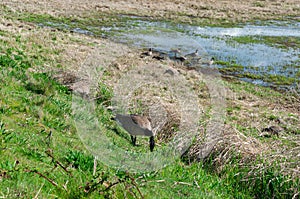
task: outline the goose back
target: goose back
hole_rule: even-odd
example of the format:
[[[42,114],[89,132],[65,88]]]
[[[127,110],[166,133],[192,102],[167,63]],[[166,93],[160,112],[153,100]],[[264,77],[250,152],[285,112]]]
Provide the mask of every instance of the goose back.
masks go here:
[[[134,136],[138,135],[143,136],[154,136],[154,134],[152,131],[151,123],[149,119],[145,116],[133,115],[127,115],[117,114],[116,116],[116,120],[129,134]]]

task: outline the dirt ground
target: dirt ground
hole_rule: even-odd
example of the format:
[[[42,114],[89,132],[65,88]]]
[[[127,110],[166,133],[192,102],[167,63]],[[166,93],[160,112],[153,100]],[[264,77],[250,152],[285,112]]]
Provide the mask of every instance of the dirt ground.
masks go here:
[[[78,0],[63,0],[59,1],[53,0],[21,0],[10,0],[8,1],[4,0],[1,4],[5,5],[15,10],[32,12],[37,13],[47,13],[55,16],[60,15],[64,15],[71,16],[87,14],[97,12],[131,14],[171,19],[177,19],[188,22],[196,18],[202,18],[214,20],[237,21],[246,21],[256,19],[279,19],[285,16],[299,16],[300,10],[300,0],[242,0],[244,1],[236,0],[188,0],[153,0],[149,1],[133,0],[102,0],[104,1],[88,0],[84,1]]]

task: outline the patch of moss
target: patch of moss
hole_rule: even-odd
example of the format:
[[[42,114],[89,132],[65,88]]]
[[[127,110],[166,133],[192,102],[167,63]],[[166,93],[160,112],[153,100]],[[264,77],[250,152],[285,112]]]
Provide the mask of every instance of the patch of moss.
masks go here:
[[[299,37],[295,37],[289,36],[288,37],[284,36],[239,36],[237,37],[232,37],[232,40],[242,44],[257,43],[262,43],[267,45],[284,49],[291,48],[296,49],[300,48],[300,39]]]
[[[261,75],[251,73],[248,72],[240,74],[237,76],[242,78],[245,77],[243,78],[256,79],[261,79]]]
[[[244,70],[244,66],[240,65],[235,63],[235,61],[230,62],[219,60],[218,59],[215,63],[218,65],[224,66],[220,68],[219,67],[219,71],[226,74],[240,73],[241,72]]]
[[[294,83],[295,82],[295,78],[286,77],[282,75],[270,75],[272,74],[264,76],[263,75],[262,79],[267,82],[271,82],[275,84],[276,85],[290,85]]]

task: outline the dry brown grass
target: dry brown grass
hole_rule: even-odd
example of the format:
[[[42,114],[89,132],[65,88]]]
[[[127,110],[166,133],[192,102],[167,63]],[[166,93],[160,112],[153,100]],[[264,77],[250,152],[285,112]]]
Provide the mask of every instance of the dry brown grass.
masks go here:
[[[280,18],[284,16],[297,16],[300,9],[300,4],[298,0],[291,0],[285,1],[277,0],[273,1],[267,0],[251,0],[247,1],[229,0],[220,1],[208,0],[199,1],[195,0],[190,1],[178,0],[174,1],[170,0],[139,1],[133,0],[126,0],[100,1],[90,0],[84,1],[76,0],[71,2],[66,0],[58,1],[51,0],[49,1],[34,1],[28,0],[24,1],[16,0],[12,0],[8,1],[4,1],[1,3],[16,11],[38,13],[45,13],[56,16],[87,16],[91,13],[103,12],[110,13],[115,13],[132,14],[145,16],[169,18],[188,22],[196,19],[195,18],[212,20],[245,21],[256,19],[269,19]]]

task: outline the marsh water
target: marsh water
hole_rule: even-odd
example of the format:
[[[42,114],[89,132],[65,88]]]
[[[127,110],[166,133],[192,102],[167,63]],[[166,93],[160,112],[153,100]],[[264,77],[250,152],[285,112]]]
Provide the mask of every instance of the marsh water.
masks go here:
[[[213,56],[217,61],[214,67],[223,68],[229,67],[233,65],[239,66],[239,70],[235,70],[232,74],[235,75],[244,73],[258,75],[253,77],[273,76],[279,76],[289,78],[290,82],[288,86],[284,85],[285,83],[276,82],[276,86],[283,87],[295,86],[299,80],[300,54],[299,48],[293,47],[293,42],[290,43],[292,47],[283,47],[275,44],[264,42],[264,38],[274,38],[279,37],[284,41],[292,38],[299,42],[300,38],[300,22],[294,21],[269,21],[263,24],[261,23],[245,25],[238,27],[210,27],[206,26],[202,27],[197,26],[174,24],[163,22],[152,22],[135,19],[127,22],[127,26],[119,27],[106,27],[101,29],[110,32],[115,32],[115,40],[140,47],[150,47],[165,51],[170,51],[170,49],[179,48],[181,49],[182,54],[193,52],[197,49],[199,50],[199,56],[204,60],[208,60]],[[268,86],[273,85],[273,81],[264,81],[263,78],[253,78],[241,77],[241,79],[262,85]]]
[[[153,48],[160,51],[168,52],[172,49],[180,48],[182,55],[193,52],[198,49],[202,62],[207,62],[213,56],[216,61],[212,67],[224,69],[225,73],[236,76],[246,81],[265,86],[275,86],[281,88],[299,88],[300,68],[300,49],[298,48],[300,41],[300,22],[291,20],[283,21],[272,21],[258,22],[250,24],[244,24],[237,27],[222,27],[196,26],[170,23],[168,22],[157,22],[149,21],[143,18],[132,17],[120,26],[118,24],[108,27],[86,27],[86,29],[76,28],[71,31],[83,34],[93,35],[93,30],[100,30],[106,33],[113,40],[142,48]],[[63,24],[53,24],[52,22],[51,26],[68,26]],[[274,77],[281,80],[289,80],[287,81],[273,81]],[[276,43],[277,39],[281,41],[284,45],[280,45]],[[43,25],[49,25],[49,22]]]

